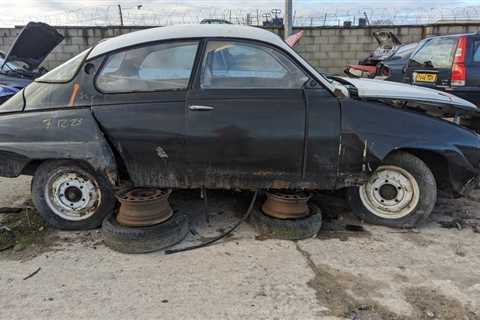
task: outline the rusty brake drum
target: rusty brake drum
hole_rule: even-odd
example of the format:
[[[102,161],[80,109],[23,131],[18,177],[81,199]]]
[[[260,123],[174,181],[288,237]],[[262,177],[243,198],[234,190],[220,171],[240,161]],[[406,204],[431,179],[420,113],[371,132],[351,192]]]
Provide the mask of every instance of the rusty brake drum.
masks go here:
[[[262,211],[266,214],[275,218],[282,219],[296,219],[306,217],[311,213],[307,203],[311,196],[309,193],[302,191],[268,191],[266,194],[267,198],[262,207]]]
[[[118,223],[127,226],[137,227],[155,225],[166,221],[173,215],[173,211],[169,204],[168,199],[171,193],[171,189],[141,188],[133,188],[116,195],[117,199],[121,204],[117,217]]]

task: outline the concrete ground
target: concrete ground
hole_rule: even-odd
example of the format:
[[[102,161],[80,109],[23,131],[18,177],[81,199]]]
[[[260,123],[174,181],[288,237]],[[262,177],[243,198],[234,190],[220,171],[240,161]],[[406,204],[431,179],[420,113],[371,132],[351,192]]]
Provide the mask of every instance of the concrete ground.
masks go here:
[[[322,195],[317,197],[330,221],[326,222],[318,237],[298,242],[274,240],[257,237],[251,227],[245,224],[229,238],[209,247],[172,255],[157,254],[127,255],[115,252],[103,245],[100,231],[78,232],[59,232],[38,227],[39,237],[31,244],[0,252],[0,319],[319,319],[480,319],[480,237],[477,226],[480,221],[480,202],[473,198],[456,200],[441,198],[429,222],[417,230],[400,230],[364,225],[366,231],[350,231],[348,224],[359,225],[338,198]],[[211,212],[224,211],[212,216],[211,226],[201,225],[197,228],[201,234],[214,234],[235,221],[248,204],[249,195],[223,192],[210,192]],[[12,207],[29,203],[29,178],[0,179],[0,207]],[[184,192],[172,200],[174,206],[193,215],[201,208],[197,192]],[[25,214],[29,224],[34,223],[36,213],[31,210]],[[455,228],[440,227],[442,221]]]

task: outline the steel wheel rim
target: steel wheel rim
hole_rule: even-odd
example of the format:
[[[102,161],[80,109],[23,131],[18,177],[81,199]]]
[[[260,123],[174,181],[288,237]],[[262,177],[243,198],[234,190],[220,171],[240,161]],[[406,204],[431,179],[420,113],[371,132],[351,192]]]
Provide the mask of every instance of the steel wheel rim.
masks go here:
[[[79,221],[87,219],[94,215],[101,202],[101,196],[100,189],[97,182],[91,175],[72,171],[67,172],[60,171],[53,174],[48,180],[45,187],[45,199],[50,209],[57,215],[65,220],[74,221]]]
[[[399,219],[409,215],[417,206],[420,200],[420,190],[416,179],[408,171],[396,166],[381,166],[372,174],[367,183],[359,188],[359,192],[360,198],[363,204],[369,211],[375,215],[385,219]]]

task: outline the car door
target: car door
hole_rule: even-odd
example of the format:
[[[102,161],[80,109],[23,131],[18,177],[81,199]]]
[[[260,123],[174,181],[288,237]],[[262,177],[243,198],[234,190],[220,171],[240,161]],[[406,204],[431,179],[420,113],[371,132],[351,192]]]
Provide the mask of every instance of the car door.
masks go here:
[[[457,46],[457,37],[436,37],[434,38],[428,39],[414,52],[410,58],[406,69],[405,78],[405,82],[418,85],[435,88],[436,87],[446,87],[450,86],[451,71],[456,48]]]
[[[111,54],[107,57],[95,80],[96,87],[102,94],[95,98],[93,105],[93,111],[108,139],[122,160],[129,179],[137,186],[151,186],[166,187],[185,186],[185,105],[187,90],[198,48],[198,41],[175,41],[143,45]]]
[[[226,188],[264,187],[285,188],[298,183],[302,178],[303,154],[305,139],[305,123],[306,119],[304,85],[308,80],[306,74],[286,55],[278,50],[263,43],[235,40],[212,40],[207,41],[195,84],[188,94],[186,115],[187,121],[187,159],[192,183],[209,187]]]

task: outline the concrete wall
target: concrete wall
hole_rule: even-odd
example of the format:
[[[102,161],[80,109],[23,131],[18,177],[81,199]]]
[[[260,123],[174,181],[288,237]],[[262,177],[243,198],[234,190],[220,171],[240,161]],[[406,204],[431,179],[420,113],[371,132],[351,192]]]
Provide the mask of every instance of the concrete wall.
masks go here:
[[[455,34],[480,31],[480,24],[468,24],[464,25],[452,24],[451,25],[417,26],[368,27],[364,28],[312,28],[294,29],[294,33],[304,29],[304,35],[294,49],[299,53],[318,69],[331,73],[342,73],[346,65],[353,64],[366,57],[377,47],[377,42],[372,36],[375,31],[392,31],[399,38],[402,43],[416,42],[428,36],[437,35]]]
[[[43,64],[47,69],[51,69],[98,42],[103,39],[112,37],[150,27],[58,27],[57,29],[65,38],[46,59]],[[14,28],[0,28],[0,50],[6,53],[8,51],[9,47],[23,27],[16,27]]]
[[[480,31],[480,23],[474,24],[449,24],[420,26],[416,25],[410,26],[394,26],[354,28],[323,27],[294,28],[294,32],[305,30],[304,36],[297,45],[295,49],[315,67],[322,71],[332,73],[342,73],[344,68],[348,64],[355,63],[364,58],[376,48],[377,44],[372,36],[373,32],[383,30],[394,32],[403,43],[419,41],[426,36],[433,35],[454,34]],[[142,29],[148,27],[58,27],[59,32],[65,36],[65,40],[54,50],[44,63],[44,66],[50,69],[56,66],[102,39]],[[15,28],[0,28],[0,50],[6,52],[8,48],[22,28],[20,26]],[[281,35],[282,30],[270,30]]]

